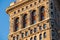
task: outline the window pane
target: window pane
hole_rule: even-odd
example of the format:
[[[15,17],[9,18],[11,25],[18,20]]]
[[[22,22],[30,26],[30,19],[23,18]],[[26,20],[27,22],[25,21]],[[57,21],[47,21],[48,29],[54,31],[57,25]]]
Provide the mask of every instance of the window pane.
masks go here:
[[[24,37],[24,33],[21,34],[22,38]]]
[[[35,29],[34,27],[34,34],[37,30],[36,27]]]
[[[46,24],[44,24],[43,26],[44,30],[46,28]]]
[[[36,36],[34,36],[34,40],[36,40]]]
[[[30,30],[30,34],[34,33],[33,32],[33,30]]]
[[[25,36],[28,36],[28,32],[27,33],[26,31]]]
[[[39,40],[42,40],[42,34],[39,35]]]
[[[44,32],[44,38],[46,38],[46,32]]]
[[[30,40],[33,40],[31,36]]]

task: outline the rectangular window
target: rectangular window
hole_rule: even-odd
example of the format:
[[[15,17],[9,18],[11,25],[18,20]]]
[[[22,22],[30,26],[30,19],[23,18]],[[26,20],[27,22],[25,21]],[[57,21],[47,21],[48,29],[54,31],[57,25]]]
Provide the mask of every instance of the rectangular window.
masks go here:
[[[24,33],[21,34],[22,38],[24,37]]]
[[[30,12],[31,18],[30,16],[31,24],[30,22],[31,25],[35,23],[36,23],[36,18],[35,20],[36,12],[35,10],[34,10]]]
[[[28,36],[28,32],[25,32],[25,36]]]
[[[23,28],[25,28],[27,23],[26,20],[27,22],[26,18],[27,20],[27,14],[24,14],[23,17],[23,21],[22,19],[23,23]]]
[[[43,6],[41,7],[39,7],[39,21],[41,21],[45,19],[45,7]]]
[[[33,30],[30,30],[30,34],[34,33],[33,32]]]
[[[34,27],[34,34],[37,30],[36,27],[35,29]]]

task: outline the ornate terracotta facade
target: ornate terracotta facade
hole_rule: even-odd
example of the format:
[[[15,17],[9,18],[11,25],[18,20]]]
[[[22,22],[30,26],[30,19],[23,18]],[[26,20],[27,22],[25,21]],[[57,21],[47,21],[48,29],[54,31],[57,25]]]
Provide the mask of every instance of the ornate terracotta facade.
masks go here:
[[[7,13],[10,17],[10,30],[8,38],[10,40],[59,40],[60,36],[60,31],[59,33],[60,27],[59,23],[60,25],[60,11],[59,4],[59,0],[20,0],[22,1],[18,0],[17,1],[10,4],[10,5],[6,10]]]

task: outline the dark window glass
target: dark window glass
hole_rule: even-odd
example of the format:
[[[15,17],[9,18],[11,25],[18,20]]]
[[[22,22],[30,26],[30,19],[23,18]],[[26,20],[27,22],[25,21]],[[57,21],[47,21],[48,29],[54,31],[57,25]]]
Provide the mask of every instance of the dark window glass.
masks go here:
[[[55,32],[56,31],[52,30],[52,36],[55,36]]]
[[[51,39],[54,40],[56,39]]]
[[[53,9],[53,3],[51,3],[51,9]]]
[[[54,26],[54,22],[52,20],[51,22],[51,26],[53,29]]]
[[[28,7],[29,6],[26,6],[26,10]]]
[[[24,9],[25,8],[22,8],[22,12]]]
[[[19,18],[16,18],[14,21],[14,31],[17,31],[18,30],[19,22]]]
[[[13,13],[16,14],[16,12]]]
[[[36,36],[34,36],[34,40],[36,40]]]
[[[32,4],[29,5],[32,6]]]
[[[42,34],[39,35],[39,40],[42,40]]]
[[[37,28],[34,28],[34,34],[37,30]]]
[[[45,7],[43,5],[40,9],[39,7],[39,14],[40,18],[38,19],[41,21],[45,19],[44,14],[45,16]]]
[[[44,30],[46,28],[46,24],[44,24],[43,26]]]
[[[33,30],[30,30],[30,34],[34,33],[33,32]]]
[[[39,26],[39,29],[42,30],[42,26]]]
[[[24,33],[21,34],[22,38],[24,37]]]
[[[13,40],[15,40],[15,37],[13,37]]]
[[[36,5],[37,2],[33,3]]]
[[[28,36],[28,32],[25,32],[25,36]]]
[[[46,32],[44,32],[44,38],[46,38]]]
[[[23,28],[27,27],[26,26],[27,21],[26,23],[27,19],[26,21],[27,18],[27,14],[24,14],[23,17]]]
[[[19,39],[19,35],[17,35],[17,40]]]
[[[32,36],[30,39],[31,40],[33,40]]]
[[[40,2],[42,0],[39,0],[39,4]]]
[[[36,22],[35,18],[36,14],[36,11],[34,10],[32,11],[31,12],[31,16],[30,21],[31,19],[31,24],[37,23]]]
[[[17,11],[20,12],[20,10]]]

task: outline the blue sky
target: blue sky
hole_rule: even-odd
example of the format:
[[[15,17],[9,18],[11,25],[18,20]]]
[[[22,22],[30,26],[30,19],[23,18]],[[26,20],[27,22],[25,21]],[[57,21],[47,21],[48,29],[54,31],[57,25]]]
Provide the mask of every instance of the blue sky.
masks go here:
[[[16,1],[14,0],[0,0],[0,40],[8,40],[9,28],[9,18],[8,13],[7,15],[5,9],[9,6],[11,2]]]

